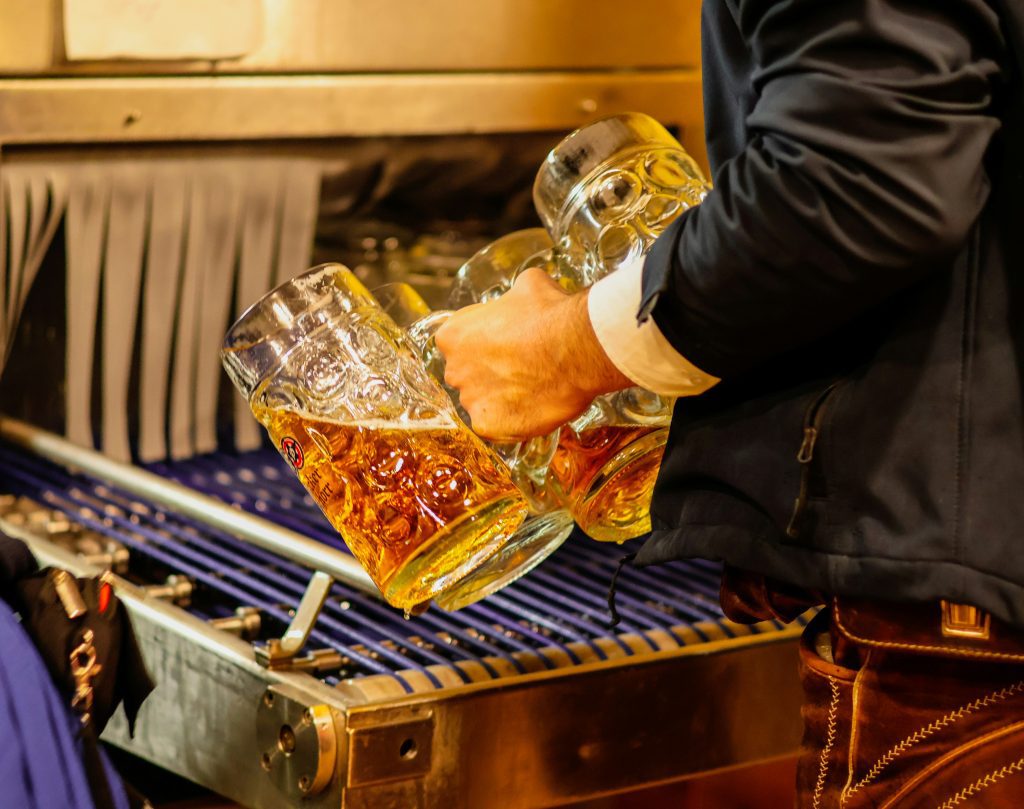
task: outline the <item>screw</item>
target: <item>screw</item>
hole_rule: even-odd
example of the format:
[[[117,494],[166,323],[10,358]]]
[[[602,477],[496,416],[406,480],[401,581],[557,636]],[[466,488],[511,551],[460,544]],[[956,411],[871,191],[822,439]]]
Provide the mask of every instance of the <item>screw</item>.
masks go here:
[[[306,793],[310,790],[311,786],[311,779],[307,776],[304,775],[299,778],[298,783],[298,787],[301,792]]]
[[[265,753],[261,755],[260,763],[263,770],[269,772],[271,769],[271,758],[269,754]]]
[[[283,725],[279,730],[278,746],[281,752],[288,756],[294,752],[296,745],[295,735],[293,729],[288,725]]]
[[[273,707],[274,701],[274,694],[268,690],[264,695],[263,698],[264,705],[268,708]]]

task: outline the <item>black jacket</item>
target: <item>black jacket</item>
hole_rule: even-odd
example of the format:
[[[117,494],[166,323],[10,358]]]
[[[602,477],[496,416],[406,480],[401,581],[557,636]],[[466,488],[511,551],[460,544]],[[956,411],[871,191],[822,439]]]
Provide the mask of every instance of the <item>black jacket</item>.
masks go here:
[[[687,556],[711,557],[788,582],[835,593],[899,600],[952,599],[981,605],[1001,617],[1024,625],[1024,104],[1021,81],[1024,0],[704,0],[703,55],[706,124],[715,190],[659,238],[645,266],[643,307],[678,350],[699,367],[725,380],[704,396],[679,400],[652,510],[655,531],[640,551],[638,565]]]

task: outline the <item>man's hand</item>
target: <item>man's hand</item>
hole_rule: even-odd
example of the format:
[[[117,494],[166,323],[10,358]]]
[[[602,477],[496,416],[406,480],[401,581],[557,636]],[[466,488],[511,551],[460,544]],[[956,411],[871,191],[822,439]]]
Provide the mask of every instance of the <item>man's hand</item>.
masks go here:
[[[568,295],[540,269],[532,268],[522,273],[511,290],[494,302],[470,306],[456,312],[436,334],[436,343],[446,360],[445,382],[459,390],[461,402],[471,418],[474,430],[484,437],[499,439],[521,439],[544,434],[580,415],[597,395],[634,384],[613,365],[604,352],[590,324],[586,294]]]

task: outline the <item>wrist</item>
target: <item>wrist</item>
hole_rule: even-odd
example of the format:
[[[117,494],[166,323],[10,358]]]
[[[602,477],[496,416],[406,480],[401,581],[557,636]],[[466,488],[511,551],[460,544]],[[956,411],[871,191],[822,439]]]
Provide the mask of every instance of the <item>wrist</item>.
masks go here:
[[[589,289],[566,298],[567,311],[565,321],[569,326],[569,334],[562,344],[563,362],[558,365],[566,369],[568,382],[587,403],[600,394],[631,387],[634,383],[619,370],[605,352],[590,320],[588,301]]]

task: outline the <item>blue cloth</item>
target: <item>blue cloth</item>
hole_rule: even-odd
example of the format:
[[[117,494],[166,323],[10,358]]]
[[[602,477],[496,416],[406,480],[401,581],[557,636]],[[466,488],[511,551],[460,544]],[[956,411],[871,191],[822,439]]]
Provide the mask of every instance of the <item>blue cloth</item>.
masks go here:
[[[78,738],[80,724],[54,686],[36,649],[7,604],[0,600],[0,786],[0,809],[94,809],[81,754],[81,743]],[[128,809],[128,802],[119,778],[104,757],[113,800],[118,809]]]

